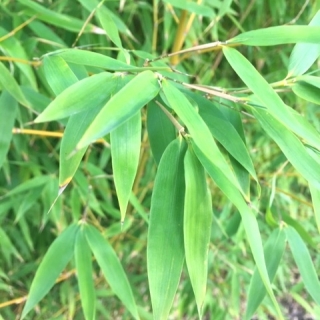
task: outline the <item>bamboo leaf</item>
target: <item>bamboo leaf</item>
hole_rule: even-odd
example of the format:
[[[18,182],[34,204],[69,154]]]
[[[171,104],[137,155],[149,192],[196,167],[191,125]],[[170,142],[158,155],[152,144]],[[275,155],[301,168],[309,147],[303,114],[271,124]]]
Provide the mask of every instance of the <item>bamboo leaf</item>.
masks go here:
[[[212,206],[211,195],[207,186],[205,172],[203,167],[193,152],[189,147],[184,159],[185,177],[186,189],[184,211],[184,241],[186,261],[188,271],[195,296],[198,309],[199,317],[202,318],[202,307],[205,298],[208,266],[208,252],[210,240],[212,220]]]
[[[281,260],[285,248],[286,238],[284,230],[279,229],[275,229],[270,236],[267,241],[264,248],[264,254],[266,258],[266,265],[270,281],[272,283]],[[253,276],[251,279],[248,294],[248,301],[244,320],[245,319],[250,320],[258,307],[262,301],[266,294],[266,290],[259,273],[257,269],[255,269]]]
[[[272,27],[250,31],[242,33],[231,39],[227,41],[227,44],[238,44],[252,46],[271,46],[283,44],[296,43],[302,42],[303,43],[309,43],[318,44],[320,41],[320,26],[275,26],[277,27]]]
[[[142,107],[156,96],[159,90],[159,84],[157,79],[152,71],[144,71],[136,76],[124,87],[111,98],[101,110],[86,131],[77,145],[77,149],[80,149],[113,130],[123,123],[139,111]]]
[[[297,81],[292,87],[293,92],[298,96],[303,99],[310,102],[320,105],[320,88],[318,88],[308,83],[306,83],[302,81]]]
[[[183,220],[184,200],[185,184],[184,179],[183,160],[186,149],[186,142],[180,137],[169,144],[160,160],[151,201],[150,218],[148,234],[147,253],[147,261],[148,275],[153,315],[155,320],[164,320],[168,318],[173,301],[179,282],[184,260],[183,229]]]
[[[163,80],[162,85],[164,94],[171,108],[176,112],[179,117],[187,127],[190,134],[199,148],[205,155],[209,159],[221,170],[230,182],[240,190],[241,189],[232,171],[217,146],[207,126],[186,97],[182,94],[183,93],[166,80]]]
[[[0,62],[0,86],[8,91],[12,96],[12,97],[24,106],[31,109],[31,107],[24,95],[15,79],[8,69],[6,68],[2,62]]]
[[[300,43],[296,44],[291,53],[289,60],[288,71],[288,76],[286,77],[292,76],[296,76],[301,75],[307,71],[312,65],[320,55],[320,44]],[[308,26],[320,26],[320,9],[310,22]]]
[[[287,158],[298,171],[311,183],[320,188],[320,177],[319,164],[312,157],[307,151],[299,139],[276,119],[270,114],[267,111],[260,108],[253,108],[253,113],[259,122],[262,127],[267,133],[278,145]]]
[[[296,113],[284,104],[280,97],[245,57],[235,49],[224,47],[223,51],[229,63],[242,80],[254,94],[259,101],[259,104],[265,107],[269,113],[275,117],[289,129],[307,141],[311,145],[320,150],[320,139],[319,135],[310,124],[305,121],[301,121],[303,117],[298,117]]]
[[[101,24],[107,35],[110,39],[117,47],[122,48],[122,45],[117,26],[116,25],[112,17],[109,13],[109,11],[106,7],[100,6],[97,11],[97,16]]]
[[[107,72],[102,72],[77,82],[67,88],[52,101],[49,105],[34,121],[35,123],[50,121],[68,117],[77,113],[88,110],[90,108],[103,102],[105,103],[113,88],[117,83],[117,77]]]
[[[111,150],[114,181],[121,213],[121,222],[123,222],[125,217],[126,212],[131,192],[138,167],[141,141],[141,114],[140,111],[110,133]]]
[[[306,289],[309,293],[315,302],[319,305],[320,303],[320,283],[313,263],[309,252],[305,244],[295,229],[291,227],[285,228],[285,230],[290,248],[294,259],[301,275],[303,284],[304,284]]]
[[[75,262],[77,273],[77,278],[80,291],[81,303],[84,315],[86,320],[94,320],[96,311],[96,297],[93,279],[92,258],[90,249],[86,239],[84,233],[83,229],[80,229],[77,235],[75,243]]]
[[[229,181],[219,167],[215,166],[211,160],[204,154],[193,140],[191,140],[194,151],[203,166],[214,181],[221,190],[237,208],[241,215],[242,221],[257,268],[268,293],[276,309],[279,319],[283,319],[279,306],[273,293],[268,275],[262,244],[261,236],[256,218],[248,205],[243,198],[237,187]]]
[[[72,257],[74,252],[74,245],[79,226],[76,224],[72,224],[63,231],[59,236],[51,245],[46,253],[37,270],[34,278],[32,282],[27,300],[22,312],[21,319],[23,319],[50,290],[58,277]]]
[[[12,130],[16,116],[18,108],[16,101],[8,92],[9,91],[4,90],[1,94],[0,99],[0,111],[1,115],[0,120],[0,170],[5,160],[10,147],[10,143],[12,138]]]
[[[309,184],[309,187],[311,194],[314,210],[315,218],[319,234],[320,232],[320,189],[315,187],[311,184]]]
[[[126,307],[130,312],[135,319],[139,319],[137,308],[130,285],[124,270],[115,252],[107,240],[105,240],[98,230],[91,226],[87,225],[84,228],[84,233],[91,249],[103,273],[105,278],[113,291],[119,298]]]

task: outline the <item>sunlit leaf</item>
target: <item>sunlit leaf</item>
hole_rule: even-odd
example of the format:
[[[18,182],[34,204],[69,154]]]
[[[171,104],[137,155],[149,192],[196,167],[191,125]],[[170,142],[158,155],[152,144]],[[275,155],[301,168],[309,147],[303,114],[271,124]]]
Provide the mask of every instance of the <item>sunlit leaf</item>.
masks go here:
[[[160,160],[151,201],[150,218],[148,234],[147,255],[147,259],[148,275],[154,320],[167,319],[170,311],[180,278],[184,259],[183,226],[184,194],[185,188],[183,164],[183,160],[186,149],[186,142],[180,137],[169,144]]]

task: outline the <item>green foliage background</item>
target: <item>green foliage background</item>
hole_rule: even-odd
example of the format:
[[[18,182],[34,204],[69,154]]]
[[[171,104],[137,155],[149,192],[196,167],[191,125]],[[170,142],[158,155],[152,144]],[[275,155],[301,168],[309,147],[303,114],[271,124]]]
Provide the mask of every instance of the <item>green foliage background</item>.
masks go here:
[[[259,319],[289,317],[291,304],[304,313],[320,319],[319,260],[320,201],[319,71],[320,35],[319,1],[296,2],[292,1],[172,1],[43,1],[19,0],[0,2],[0,317],[6,319],[53,319],[168,319],[206,319],[250,319],[254,312]],[[206,49],[198,48],[152,62],[157,57],[173,52],[206,44]],[[290,27],[308,24],[307,29]],[[271,25],[285,27],[270,30]],[[248,31],[267,28],[256,33]]]

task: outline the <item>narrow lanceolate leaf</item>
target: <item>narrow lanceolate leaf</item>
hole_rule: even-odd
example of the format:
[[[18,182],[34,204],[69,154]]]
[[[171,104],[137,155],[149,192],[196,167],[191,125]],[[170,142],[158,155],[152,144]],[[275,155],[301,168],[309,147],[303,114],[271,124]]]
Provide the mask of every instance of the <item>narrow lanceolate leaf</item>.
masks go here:
[[[301,42],[306,43],[311,43],[318,44],[320,41],[320,26],[278,26],[276,27],[272,27],[245,32],[227,41],[227,44],[238,44],[252,46],[269,46],[292,43],[297,43]]]
[[[230,183],[241,189],[232,171],[216,144],[211,134],[209,129],[204,121],[196,111],[184,94],[173,85],[166,80],[163,80],[162,85],[165,96],[171,108],[176,112],[179,117],[187,127],[190,134],[194,141],[200,149],[210,161],[222,171]]]
[[[193,290],[195,295],[199,315],[200,319],[202,315],[202,307],[206,292],[207,273],[208,263],[208,252],[210,240],[212,219],[212,209],[211,196],[207,186],[204,168],[192,150],[188,148],[184,161],[186,189],[184,211],[184,241],[186,262]]]
[[[311,145],[320,150],[320,139],[319,135],[314,133],[314,128],[310,128],[304,121],[300,121],[300,118],[296,116],[294,112],[291,112],[289,107],[285,105],[279,96],[274,90],[253,66],[241,53],[234,49],[224,47],[223,51],[229,63],[242,80],[255,95],[255,96],[266,109],[289,129],[307,141]]]
[[[69,66],[61,57],[55,56],[50,56],[43,59],[43,63],[44,73],[46,77],[46,80],[50,86],[56,96],[57,96],[66,89],[70,86],[78,82],[78,79]]]
[[[117,47],[122,48],[122,45],[118,29],[112,17],[109,13],[109,11],[106,7],[102,6],[100,6],[97,11],[97,16],[101,24],[107,35],[110,39]]]
[[[15,99],[24,106],[28,108],[30,108],[30,104],[29,103],[25,97],[18,84],[13,76],[10,72],[1,61],[0,63],[0,86],[8,91],[12,96]]]
[[[314,209],[315,218],[317,226],[319,232],[320,234],[320,188],[316,188],[311,183],[309,186],[312,198],[312,201]]]
[[[320,54],[320,46],[319,42],[317,43],[300,43],[296,44],[291,53],[289,61],[288,70],[288,76],[286,77],[292,76],[296,76],[301,75],[307,71],[312,65],[316,61]],[[320,9],[316,14],[311,21],[309,25],[312,26],[320,26]]]
[[[156,176],[154,190],[152,195],[148,235],[147,254],[147,261],[148,275],[153,315],[155,320],[167,320],[179,282],[184,260],[183,225],[184,195],[185,189],[183,161],[186,149],[186,142],[180,137],[170,143],[161,158]]]
[[[133,70],[138,68],[132,66],[120,61],[109,57],[105,55],[89,51],[74,49],[67,49],[65,50],[61,50],[56,53],[53,53],[61,57],[66,61],[71,63],[89,66],[97,67],[112,71],[128,71]]]
[[[289,245],[294,259],[298,267],[300,274],[302,278],[302,281],[306,289],[317,304],[320,305],[320,282],[313,263],[309,252],[305,244],[295,229],[291,227],[285,229]]]
[[[292,90],[296,95],[305,100],[313,103],[316,104],[320,105],[320,88],[314,86],[308,83],[302,81],[298,81],[292,86]]]
[[[36,123],[50,121],[68,117],[72,115],[86,110],[102,102],[106,102],[106,100],[109,95],[109,90],[117,83],[117,78],[118,77],[106,72],[102,72],[102,73],[86,78],[68,87],[52,101],[49,105],[35,120]]]
[[[176,130],[172,123],[167,116],[155,102],[149,101],[147,109],[147,124],[148,136],[153,156],[157,164],[159,164],[161,158],[164,151],[170,142],[175,139],[176,135]]]
[[[138,167],[141,141],[141,114],[139,110],[135,115],[111,132],[110,137],[111,146],[112,164],[115,187],[119,203],[121,215],[121,222],[123,222],[125,217],[126,211],[134,181]]]
[[[261,237],[257,221],[255,216],[248,204],[247,204],[236,186],[229,181],[219,167],[213,165],[211,160],[206,157],[206,156],[193,140],[191,140],[195,153],[205,169],[221,190],[238,209],[241,215],[242,221],[253,256],[258,270],[262,280],[278,314],[279,319],[283,319],[280,309],[273,292],[271,286],[266,266]]]
[[[136,76],[123,88],[112,97],[101,110],[88,128],[79,142],[76,149],[80,149],[88,144],[110,132],[123,123],[139,111],[142,107],[156,96],[160,90],[158,81],[154,73],[150,71],[144,71]]]
[[[283,229],[276,229],[270,236],[265,245],[264,252],[266,259],[266,264],[269,277],[270,281],[272,282],[274,278],[282,257],[285,248],[286,238],[285,233]],[[251,279],[248,296],[247,309],[246,307],[245,319],[250,320],[258,307],[267,293],[264,285],[262,281],[259,273],[257,269],[255,269],[253,276]]]
[[[5,89],[0,96],[0,115],[1,113],[0,120],[0,168],[1,168],[6,158],[9,149],[12,136],[12,128],[13,128],[18,106],[16,101]]]
[[[115,252],[107,240],[105,240],[98,230],[91,226],[87,225],[83,227],[86,238],[93,253],[99,265],[104,276],[111,288],[114,293],[116,294],[132,315],[134,319],[139,319],[137,308],[130,285],[124,270]]]
[[[53,286],[58,277],[72,257],[74,252],[74,244],[79,227],[77,224],[73,224],[63,231],[63,232],[51,245],[46,253],[37,270],[34,278],[32,282],[27,301],[22,312],[21,320],[25,317],[29,311],[33,309],[38,302],[46,295]]]
[[[91,124],[104,105],[106,101],[100,100],[95,102],[98,103],[91,106],[91,108],[83,112],[71,116],[68,122],[61,142],[59,174],[59,185],[62,187],[69,183],[76,171],[84,154],[87,149],[87,146],[81,149],[71,157],[70,156],[74,150],[77,144],[87,129]],[[132,79],[132,75],[128,76],[122,77],[117,77],[113,79],[108,88],[105,88],[105,92],[103,94],[106,100],[107,100],[124,86]]]
[[[81,303],[83,312],[86,320],[94,320],[96,311],[96,297],[93,279],[92,261],[92,257],[90,249],[86,239],[84,233],[83,229],[78,232],[75,243],[75,261],[77,276],[78,284],[80,291]]]
[[[262,127],[267,133],[278,145],[287,158],[296,169],[311,183],[316,187],[320,188],[320,174],[319,165],[315,159],[308,153],[306,149],[298,138],[289,130],[284,126],[276,119],[265,110],[258,108],[253,108],[252,110],[254,115],[260,123]]]

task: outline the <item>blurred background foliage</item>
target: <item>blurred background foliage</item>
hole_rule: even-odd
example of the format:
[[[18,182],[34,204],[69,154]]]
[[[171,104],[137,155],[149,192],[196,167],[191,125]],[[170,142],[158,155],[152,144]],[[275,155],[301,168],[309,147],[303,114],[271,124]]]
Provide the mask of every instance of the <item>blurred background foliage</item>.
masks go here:
[[[93,15],[89,23],[84,23],[98,2],[83,0],[76,1],[66,0],[53,1],[3,0],[0,4],[0,60],[15,78],[33,110],[19,105],[12,98],[0,96],[0,126],[12,121],[3,114],[4,104],[10,104],[14,110],[14,128],[10,148],[5,158],[1,159],[0,190],[0,318],[5,319],[18,319],[37,266],[53,240],[71,223],[80,219],[85,212],[91,223],[98,227],[111,243],[121,260],[133,289],[142,319],[152,319],[147,280],[146,260],[147,223],[145,219],[149,209],[156,167],[148,143],[144,111],[141,155],[138,172],[125,222],[121,230],[119,209],[113,182],[109,148],[101,144],[93,144],[87,152],[73,180],[51,208],[57,196],[60,134],[64,127],[64,121],[29,125],[37,112],[41,112],[55,96],[44,79],[36,59],[49,52],[62,48],[77,46],[89,47],[108,56],[117,57],[119,53],[105,34],[98,19]],[[258,220],[263,239],[267,239],[272,230],[272,214],[277,217],[290,217],[305,236],[315,265],[319,267],[319,236],[314,219],[310,194],[306,182],[287,161],[280,150],[261,129],[254,118],[242,114],[246,141],[262,187],[261,199],[257,199],[257,191],[252,187],[252,202],[258,213]],[[238,212],[212,182],[214,221],[209,256],[208,289],[204,309],[205,319],[240,319],[245,307],[245,296],[253,269],[253,263]],[[211,9],[203,15],[196,14],[182,44],[182,48],[231,38],[238,33],[264,27],[288,24],[307,24],[320,8],[320,1],[207,0],[201,2]],[[124,48],[149,52],[157,56],[171,52],[176,44],[181,10],[171,5],[171,1],[119,0],[104,3],[119,30]],[[74,263],[70,262],[54,287],[27,319],[83,319],[75,274]],[[196,77],[189,80],[199,84],[231,88],[243,86],[220,52],[211,51],[200,54],[193,53],[179,56],[176,68]],[[291,257],[286,252],[279,268],[274,288],[286,314],[297,312],[313,314],[314,319],[320,319],[320,308],[313,305],[300,283],[299,275]],[[286,77],[286,68],[293,45],[271,47],[247,47],[240,49],[270,83]],[[110,290],[94,261],[94,280],[97,291],[97,319],[131,319],[130,315]],[[197,312],[189,280],[182,276],[171,319],[195,319]],[[303,114],[320,130],[319,106],[299,99],[288,90],[280,94],[286,103]],[[270,319],[275,313],[269,298],[265,298],[257,313],[257,319]],[[34,129],[42,132],[22,132],[18,129]],[[45,136],[44,131],[56,133],[56,137]],[[30,64],[20,63],[18,59],[29,60]],[[143,59],[136,58],[137,65],[142,65]]]

